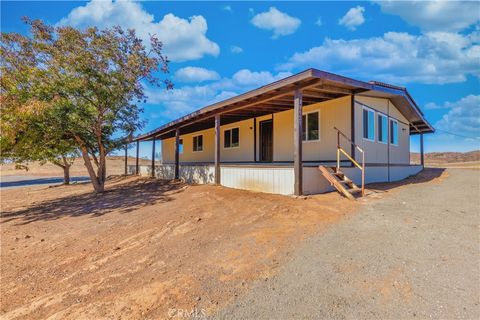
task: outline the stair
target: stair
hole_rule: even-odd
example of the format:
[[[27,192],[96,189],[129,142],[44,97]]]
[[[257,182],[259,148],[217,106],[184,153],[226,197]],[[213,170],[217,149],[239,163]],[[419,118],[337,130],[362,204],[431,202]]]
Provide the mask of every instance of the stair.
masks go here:
[[[335,167],[327,167],[320,165],[319,168],[322,174],[332,186],[336,188],[339,192],[347,198],[351,200],[356,200],[354,195],[362,192],[362,188],[360,188],[350,179],[342,172]]]

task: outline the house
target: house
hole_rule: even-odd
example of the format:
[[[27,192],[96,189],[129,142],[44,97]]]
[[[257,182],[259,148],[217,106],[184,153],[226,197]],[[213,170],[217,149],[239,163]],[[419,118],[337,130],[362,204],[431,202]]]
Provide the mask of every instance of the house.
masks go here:
[[[321,193],[343,186],[356,192],[364,183],[396,181],[417,173],[423,168],[423,134],[435,132],[413,99],[405,88],[373,81],[365,82],[314,69],[310,69],[242,94],[200,109],[135,138],[138,158],[138,142],[161,140],[162,164],[145,167],[130,166],[130,170],[138,174],[148,174],[167,179],[177,178],[196,183],[214,183],[229,187],[272,193],[297,195]],[[410,135],[420,135],[422,160],[421,165],[410,165]]]

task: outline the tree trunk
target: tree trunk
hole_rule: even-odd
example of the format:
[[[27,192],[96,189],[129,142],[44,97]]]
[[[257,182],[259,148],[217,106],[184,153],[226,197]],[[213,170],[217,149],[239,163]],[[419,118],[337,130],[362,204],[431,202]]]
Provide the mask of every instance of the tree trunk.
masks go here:
[[[79,144],[85,166],[86,167],[88,172],[93,186],[96,193],[103,193],[104,191],[104,184],[99,181],[100,180],[95,173],[94,169],[91,162],[87,149],[83,141],[80,137],[76,136],[75,137],[75,138]]]
[[[70,167],[69,165],[63,167],[64,175],[64,180],[63,184],[65,185],[69,185],[70,183],[70,175],[69,171]]]

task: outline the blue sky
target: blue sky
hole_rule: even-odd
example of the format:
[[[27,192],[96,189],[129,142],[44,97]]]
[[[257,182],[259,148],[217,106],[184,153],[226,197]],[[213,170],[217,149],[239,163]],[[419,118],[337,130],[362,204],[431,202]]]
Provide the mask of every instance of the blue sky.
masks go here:
[[[23,16],[41,19],[51,24],[81,27],[95,25],[101,28],[119,24],[126,28],[135,28],[139,36],[145,38],[152,32],[164,42],[166,52],[171,60],[169,77],[173,80],[176,89],[167,93],[159,89],[147,88],[148,99],[143,117],[148,121],[144,131],[151,130],[171,120],[204,106],[311,67],[363,80],[378,80],[406,87],[437,130],[434,135],[427,135],[425,139],[426,151],[468,151],[480,148],[480,2],[390,2],[165,2],[151,1],[141,2],[104,0],[87,2],[23,2],[1,1],[1,27],[3,32],[28,33],[27,29],[19,19]],[[412,137],[411,151],[418,151],[418,140]],[[142,146],[141,155],[149,155],[150,145]]]

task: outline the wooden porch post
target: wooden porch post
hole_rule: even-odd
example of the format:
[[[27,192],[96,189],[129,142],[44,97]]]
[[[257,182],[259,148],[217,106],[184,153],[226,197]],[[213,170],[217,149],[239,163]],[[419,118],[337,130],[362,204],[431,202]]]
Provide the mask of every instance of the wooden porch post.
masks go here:
[[[151,176],[153,177],[157,176],[155,174],[155,141],[156,143],[155,137],[153,137],[152,144],[152,154],[151,171]]]
[[[125,156],[124,154],[125,159],[124,170],[124,174],[127,175],[128,173],[128,166],[127,162],[128,160],[128,156],[127,151],[128,153],[128,144],[125,144]]]
[[[215,184],[219,185],[221,182],[221,180],[220,173],[221,175],[220,164],[220,116],[221,115],[215,115],[215,158],[214,156],[215,162]]]
[[[423,168],[424,165],[424,142],[423,133],[420,133],[420,161]]]
[[[253,152],[254,158],[254,162],[257,162],[257,139],[256,135],[257,131],[256,126],[257,120],[255,116],[253,119],[253,142],[254,148]]]
[[[303,194],[303,173],[302,150],[302,92],[297,89],[294,96],[294,178],[294,194],[298,196]]]
[[[175,162],[174,177],[175,179],[179,179],[179,145],[180,133],[178,128],[176,128],[175,133]]]
[[[354,144],[355,142],[355,96],[353,95],[351,95],[351,140]],[[355,147],[352,143],[351,145],[351,157],[356,160],[355,155]],[[352,165],[353,167],[353,162]]]
[[[139,142],[137,139],[136,146],[136,168],[135,172],[137,176],[139,173]]]

